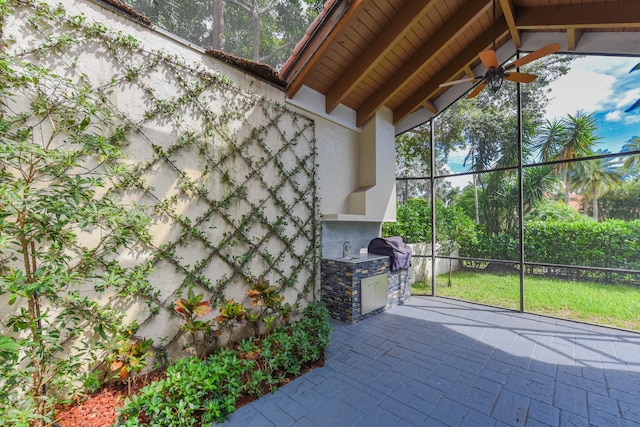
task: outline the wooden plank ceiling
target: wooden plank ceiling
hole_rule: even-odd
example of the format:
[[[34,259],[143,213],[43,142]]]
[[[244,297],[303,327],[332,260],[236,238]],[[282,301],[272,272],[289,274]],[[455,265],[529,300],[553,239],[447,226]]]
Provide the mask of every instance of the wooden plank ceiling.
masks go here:
[[[562,33],[564,51],[576,51],[587,33],[636,32],[640,46],[640,0],[495,0],[495,25],[493,0],[328,0],[324,10],[308,31],[279,73],[287,83],[287,96],[293,98],[304,85],[325,96],[326,112],[331,113],[340,103],[356,111],[356,124],[361,127],[382,105],[391,108],[396,124],[423,107],[436,114],[436,100],[452,87],[439,88],[441,83],[470,76],[480,64],[478,53],[484,50],[508,44],[515,50],[523,48],[523,38],[530,33],[551,32]]]

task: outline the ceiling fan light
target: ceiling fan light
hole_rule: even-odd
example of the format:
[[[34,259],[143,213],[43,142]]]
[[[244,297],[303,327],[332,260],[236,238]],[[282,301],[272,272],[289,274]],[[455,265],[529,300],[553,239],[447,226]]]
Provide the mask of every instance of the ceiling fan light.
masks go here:
[[[493,73],[489,73],[485,79],[487,86],[490,90],[494,92],[498,91],[501,87],[503,82],[503,77],[504,77],[502,73],[494,72]]]

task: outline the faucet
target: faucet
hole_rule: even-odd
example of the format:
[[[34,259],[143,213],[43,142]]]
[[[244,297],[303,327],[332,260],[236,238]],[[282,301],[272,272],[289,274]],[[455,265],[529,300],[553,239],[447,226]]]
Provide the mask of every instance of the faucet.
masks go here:
[[[345,241],[343,244],[343,256],[341,257],[346,258],[348,255],[348,253],[351,248],[351,245],[349,241]]]

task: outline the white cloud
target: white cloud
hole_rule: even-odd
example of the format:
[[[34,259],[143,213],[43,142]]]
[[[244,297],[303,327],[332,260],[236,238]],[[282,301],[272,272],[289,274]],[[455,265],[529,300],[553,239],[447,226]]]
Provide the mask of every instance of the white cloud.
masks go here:
[[[631,106],[636,100],[640,98],[640,88],[634,90],[626,91],[628,92],[622,94],[618,94],[618,98],[611,100],[615,102],[614,108],[618,108],[622,110],[625,110]]]
[[[548,107],[546,118],[551,119],[572,114],[579,110],[589,113],[604,111],[613,113],[617,110],[623,111],[640,97],[640,85],[636,86],[633,82],[640,77],[640,71],[637,75],[629,73],[630,69],[638,62],[638,58],[595,56],[586,56],[575,60],[571,65],[571,69],[566,75],[559,78],[550,85],[552,102]],[[614,114],[606,120],[623,120],[628,121],[629,118]]]
[[[453,187],[457,187],[461,190],[472,182],[473,178],[472,179],[472,175],[462,175],[464,176],[459,176],[449,177],[445,179],[445,181],[451,183]]]
[[[618,111],[612,111],[608,113],[604,116],[605,121],[617,122],[622,120],[623,119],[621,111],[617,110]]]
[[[548,107],[546,117],[551,120],[554,118],[563,117],[569,114],[574,114],[579,110],[589,113],[597,111],[603,108],[604,104],[612,99],[613,93],[613,85],[615,81],[614,77],[598,73],[594,71],[582,69],[574,69],[566,75],[559,78],[550,85],[552,101]]]

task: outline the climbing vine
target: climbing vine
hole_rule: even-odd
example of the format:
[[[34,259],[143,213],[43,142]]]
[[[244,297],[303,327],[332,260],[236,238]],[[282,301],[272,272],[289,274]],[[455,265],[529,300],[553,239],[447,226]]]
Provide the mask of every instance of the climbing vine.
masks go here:
[[[1,319],[0,355],[18,363],[9,380],[1,381],[3,405],[12,388],[24,387],[17,377],[32,372],[33,364],[13,343],[25,343],[27,327],[21,328],[35,300],[48,317],[32,313],[29,325],[44,332],[42,344],[31,340],[36,353],[48,341],[47,359],[60,360],[72,341],[88,351],[72,369],[87,361],[99,362],[98,351],[123,333],[140,342],[153,338],[153,350],[163,353],[183,336],[173,303],[191,290],[218,307],[231,297],[244,298],[248,278],[267,277],[292,303],[314,298],[319,238],[313,122],[258,94],[243,88],[224,75],[201,63],[190,63],[174,52],[150,49],[134,37],[59,6],[33,0],[0,0],[3,37],[0,86],[1,128],[0,173],[4,178],[0,191],[0,256],[4,269],[0,271],[0,304],[12,309]],[[21,227],[21,211],[44,216],[35,220],[55,227],[41,230],[44,235]],[[32,184],[23,180],[26,165],[34,163],[44,171],[39,182]],[[95,335],[68,341],[85,322],[91,323]],[[48,204],[39,211],[25,204],[31,191]],[[40,394],[41,384],[31,383],[30,387]],[[28,259],[27,274],[21,266],[21,259]],[[53,284],[45,295],[41,286]],[[58,377],[69,374],[60,367]],[[73,321],[62,320],[67,313]]]

